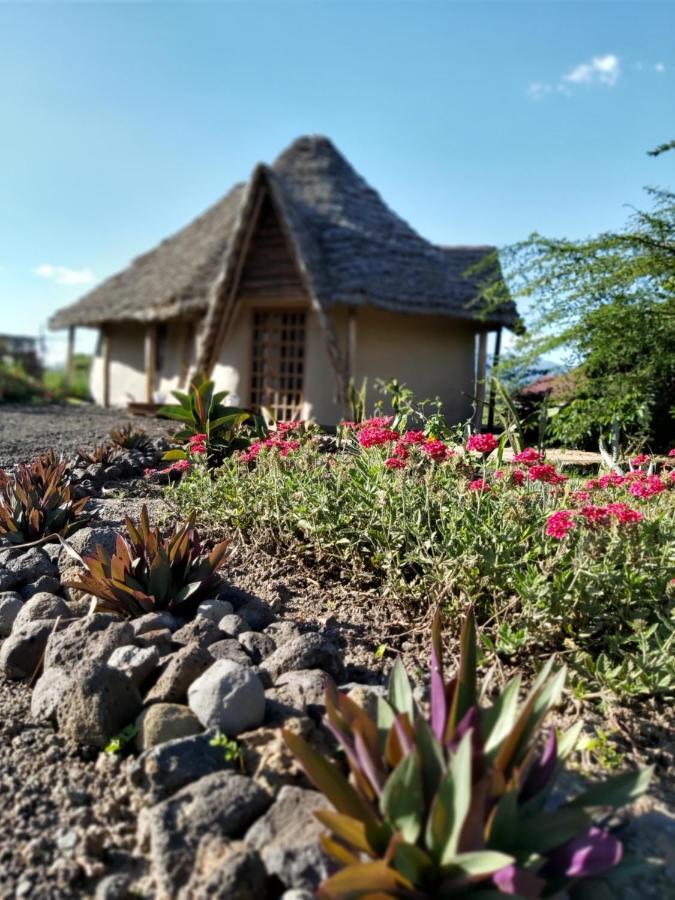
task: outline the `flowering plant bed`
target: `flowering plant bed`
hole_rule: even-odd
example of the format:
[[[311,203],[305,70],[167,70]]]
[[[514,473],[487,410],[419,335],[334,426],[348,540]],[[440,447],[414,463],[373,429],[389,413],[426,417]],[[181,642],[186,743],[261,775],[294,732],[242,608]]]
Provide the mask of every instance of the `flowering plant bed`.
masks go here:
[[[375,587],[383,600],[444,605],[448,612],[461,610],[471,600],[483,621],[490,624],[484,645],[504,655],[524,654],[540,644],[570,653],[576,674],[593,687],[631,694],[671,692],[675,687],[673,655],[673,494],[675,472],[669,460],[657,467],[650,458],[630,460],[624,473],[607,472],[590,479],[567,475],[530,447],[504,461],[502,443],[491,435],[473,435],[464,443],[430,437],[420,431],[395,429],[391,417],[380,417],[341,429],[337,443],[342,452],[322,453],[317,439],[288,425],[229,460],[213,475],[197,464],[169,494],[169,500],[183,513],[196,509],[202,525],[234,528],[242,538],[296,554],[301,559],[360,586]]]

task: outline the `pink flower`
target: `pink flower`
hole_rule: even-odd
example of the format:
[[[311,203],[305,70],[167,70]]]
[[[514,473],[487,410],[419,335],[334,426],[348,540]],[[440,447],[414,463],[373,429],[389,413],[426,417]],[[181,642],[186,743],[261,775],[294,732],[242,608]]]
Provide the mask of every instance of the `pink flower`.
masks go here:
[[[630,461],[633,466],[641,466],[649,462],[650,456],[646,454],[639,454]]]
[[[499,480],[503,479],[505,474],[503,470],[499,469],[494,472],[494,478],[495,480]]]
[[[526,478],[526,473],[520,469],[516,469],[511,472],[511,481],[518,485],[524,485]]]
[[[454,451],[449,448],[443,441],[436,439],[430,439],[420,445],[423,452],[432,459],[437,462],[442,462],[448,459],[454,455]]]
[[[391,457],[385,460],[386,467],[390,469],[404,469],[406,466],[404,459],[400,458]]]
[[[417,430],[408,430],[403,435],[401,439],[402,443],[410,445],[411,444],[420,444],[425,442],[426,438],[423,431]]]
[[[407,448],[401,439],[396,445],[391,455],[401,460],[405,460],[409,458],[409,452]]]
[[[205,443],[200,442],[198,443],[190,443],[190,452],[194,454],[207,454],[207,447]]]
[[[546,528],[546,535],[559,539],[563,539],[575,526],[574,515],[571,511],[561,510],[554,513],[548,518]]]
[[[621,524],[632,524],[640,521],[645,518],[643,513],[630,507],[626,503],[617,502],[608,504],[607,509],[610,515],[616,519]]]
[[[670,458],[671,458],[675,457],[675,448],[673,448],[669,451],[668,456]]]
[[[629,489],[629,493],[642,499],[647,499],[664,491],[667,487],[666,483],[657,475],[648,476],[641,481],[637,481],[630,485]]]
[[[169,471],[185,471],[189,470],[191,466],[190,461],[185,459],[175,461],[169,468]]]
[[[579,513],[589,524],[596,524],[603,525],[609,523],[609,512],[607,506],[599,506],[590,504],[582,507]]]
[[[283,434],[294,430],[304,425],[304,420],[294,420],[286,422],[282,421],[276,423],[276,430],[278,433]]]
[[[605,489],[609,487],[622,486],[627,478],[615,472],[612,472],[601,476],[597,480],[597,484],[600,488]]]
[[[367,448],[384,444],[398,440],[399,436],[398,432],[381,425],[370,425],[360,429],[358,433],[358,441],[361,446]]]
[[[513,461],[517,463],[522,463],[526,465],[530,465],[541,462],[543,458],[541,453],[533,448],[527,448],[522,451],[513,457]]]
[[[469,482],[468,486],[468,490],[473,491],[489,492],[492,489],[485,479],[476,479]]]
[[[473,434],[468,438],[466,446],[467,451],[488,454],[494,450],[498,445],[498,441],[492,433],[485,434]]]
[[[528,474],[531,481],[538,481],[551,484],[561,484],[568,480],[566,476],[561,475],[556,471],[554,466],[549,464],[542,464],[536,465],[534,464],[530,466]]]
[[[156,474],[158,470],[154,468],[149,467],[144,469],[144,476],[146,477],[150,477],[155,474]]]
[[[586,502],[590,500],[591,495],[589,491],[583,490],[578,490],[573,492],[570,496],[573,501],[578,502]]]
[[[196,443],[200,444],[208,441],[208,436],[204,433],[198,433],[189,438],[189,442],[191,445]]]

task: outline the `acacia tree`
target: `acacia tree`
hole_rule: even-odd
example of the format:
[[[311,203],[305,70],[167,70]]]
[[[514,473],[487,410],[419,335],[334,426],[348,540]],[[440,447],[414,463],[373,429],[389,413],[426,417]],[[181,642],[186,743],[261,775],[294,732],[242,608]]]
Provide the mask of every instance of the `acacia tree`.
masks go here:
[[[666,447],[675,437],[673,418],[675,399],[675,194],[665,189],[647,188],[651,208],[647,211],[635,210],[622,230],[606,232],[584,241],[546,238],[538,233],[500,253],[512,297],[530,300],[527,332],[519,338],[514,354],[505,364],[511,369],[530,366],[535,359],[554,350],[567,349],[574,371],[570,390],[550,422],[553,439],[578,446],[591,444],[617,426],[629,438],[651,443],[655,447]],[[504,301],[504,288],[495,283],[488,290],[495,305]],[[650,152],[655,156],[674,148],[675,141]]]

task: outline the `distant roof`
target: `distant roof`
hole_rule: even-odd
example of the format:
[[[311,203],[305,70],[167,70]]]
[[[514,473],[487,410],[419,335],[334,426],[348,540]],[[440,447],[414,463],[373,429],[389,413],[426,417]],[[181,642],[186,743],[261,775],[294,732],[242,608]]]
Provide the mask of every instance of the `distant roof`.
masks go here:
[[[193,312],[204,312],[217,301],[217,285],[227,281],[228,269],[236,265],[236,248],[246,216],[252,211],[251,193],[253,184],[267,183],[294,243],[307,279],[311,282],[313,298],[324,309],[336,304],[369,305],[407,313],[439,314],[465,318],[480,318],[480,289],[476,278],[466,271],[495,250],[488,246],[441,247],[424,239],[386,205],[377,192],[368,185],[326,137],[317,136],[300,137],[278,157],[272,166],[258,165],[247,183],[238,185],[200,217],[85,295],[78,302],[57,312],[49,322],[52,329],[74,325],[95,325],[114,320],[157,320]],[[513,326],[518,319],[515,305],[510,301],[486,317],[491,323]]]

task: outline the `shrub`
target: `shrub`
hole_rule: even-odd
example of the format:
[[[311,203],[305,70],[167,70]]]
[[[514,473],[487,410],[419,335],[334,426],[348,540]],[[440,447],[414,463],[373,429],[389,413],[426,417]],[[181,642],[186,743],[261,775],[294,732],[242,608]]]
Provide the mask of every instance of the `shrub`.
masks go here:
[[[298,557],[360,587],[376,588],[384,600],[444,605],[449,613],[473,601],[479,616],[494,623],[482,639],[500,653],[526,652],[529,646],[567,647],[576,670],[599,685],[586,656],[602,660],[602,688],[628,694],[672,691],[675,686],[675,660],[661,649],[672,634],[673,599],[669,582],[672,554],[673,478],[665,466],[656,480],[647,466],[621,476],[609,472],[590,483],[566,475],[527,448],[521,461],[499,465],[500,448],[487,460],[484,451],[465,453],[461,447],[414,430],[397,432],[385,417],[343,431],[344,453],[319,453],[317,441],[300,438],[297,445],[267,446],[265,441],[230,459],[212,476],[197,469],[168,493],[168,499],[183,513],[196,509],[200,522],[237,530],[243,538]],[[627,655],[631,658],[630,678],[621,667]],[[636,645],[654,625],[645,647]],[[512,638],[515,629],[521,634],[516,651]]]
[[[227,391],[214,393],[214,382],[199,374],[191,383],[188,394],[173,390],[172,395],[178,400],[178,405],[163,406],[157,414],[182,422],[184,427],[174,435],[174,441],[183,444],[182,448],[168,451],[163,458],[168,461],[188,462],[193,458],[212,466],[219,464],[226,457],[238,450],[245,449],[256,434],[261,435],[265,430],[264,421],[248,410],[237,407],[226,407],[221,402],[228,395]]]
[[[323,884],[317,895],[324,898],[397,897],[438,898],[461,896],[489,897],[507,894],[521,897],[572,896],[577,885],[610,872],[622,860],[622,844],[596,821],[599,808],[622,805],[645,792],[652,770],[624,773],[564,801],[553,796],[556,780],[579,735],[580,723],[560,736],[551,728],[545,737],[539,735],[544,718],[560,698],[565,678],[564,668],[552,675],[552,660],[543,668],[523,703],[519,706],[520,676],[512,680],[490,706],[483,706],[476,674],[475,622],[470,612],[462,629],[460,662],[456,677],[446,682],[443,668],[440,617],[436,615],[432,631],[430,715],[426,717],[419,708],[400,660],[394,666],[387,699],[380,699],[377,720],[332,687],[326,693],[327,724],[345,755],[351,777],[348,782],[340,770],[298,736],[286,731],[283,736],[311,781],[325,794],[337,811],[315,813],[332,834],[322,839],[323,847],[341,869]]]
[[[121,449],[145,452],[152,450],[152,444],[149,437],[146,432],[141,429],[137,430],[130,425],[126,425],[118,429],[114,429],[110,431],[110,438],[113,444]]]
[[[88,571],[84,575],[68,583],[68,586],[88,592],[99,599],[98,609],[133,617],[165,609],[180,614],[189,614],[198,602],[208,596],[216,584],[218,570],[225,560],[228,548],[227,542],[221,542],[207,555],[204,551],[194,526],[194,516],[190,516],[184,524],[176,526],[168,537],[162,539],[158,528],[151,528],[146,506],[142,511],[140,522],[136,526],[127,516],[125,523],[128,538],[117,535],[114,554],[110,556],[101,545],[97,547],[95,556],[82,558],[72,548],[68,549]]]
[[[3,475],[0,479],[0,536],[9,543],[17,545],[37,541],[51,535],[66,536],[85,524],[90,518],[83,513],[89,497],[75,500],[72,495],[69,479],[68,461],[62,459],[57,462],[52,450],[28,464],[19,465],[14,476]]]

